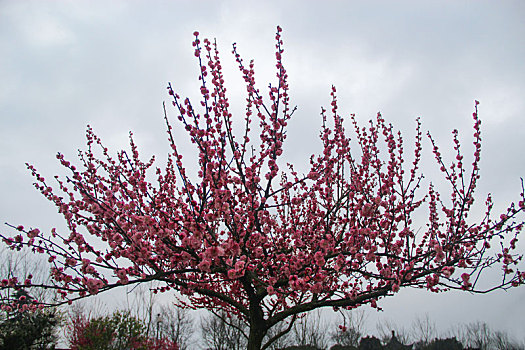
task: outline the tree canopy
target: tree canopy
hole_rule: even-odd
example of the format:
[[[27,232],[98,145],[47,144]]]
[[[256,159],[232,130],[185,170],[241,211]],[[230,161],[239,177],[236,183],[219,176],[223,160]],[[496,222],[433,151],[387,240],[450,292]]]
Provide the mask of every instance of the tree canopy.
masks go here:
[[[195,33],[194,53],[199,65],[200,100],[196,104],[178,94],[170,83],[167,88],[178,118],[174,122],[164,107],[170,151],[165,168],[154,168],[154,158],[144,161],[130,132],[130,150],[113,155],[89,126],[87,130],[87,148],[79,153],[79,165],[75,165],[59,153],[56,158],[70,173],[64,178],[56,177],[56,188],[28,163],[28,168],[36,178],[35,187],[59,209],[67,224],[67,233],[53,229],[48,235],[35,228],[11,226],[20,232],[12,237],[2,236],[11,249],[29,248],[48,255],[53,283],[39,285],[22,276],[2,279],[1,288],[39,287],[56,289],[65,303],[123,285],[155,280],[163,283],[157,291],[176,290],[186,297],[179,302],[191,307],[222,311],[240,317],[249,326],[248,349],[263,349],[289,330],[301,314],[321,307],[354,308],[367,304],[376,307],[379,299],[396,294],[403,287],[423,288],[433,292],[457,289],[478,293],[522,284],[525,274],[519,270],[516,243],[523,225],[524,193],[502,213],[493,214],[490,194],[485,200],[485,212],[480,220],[471,219],[479,173],[481,134],[477,100],[473,111],[473,159],[463,158],[457,129],[453,133],[455,158],[448,162],[429,132],[428,136],[439,171],[428,171],[424,180],[420,165],[423,154],[423,132],[417,119],[413,155],[404,154],[404,138],[380,114],[361,127],[353,114],[348,118],[339,115],[336,88],[332,87],[330,109],[321,108],[320,154],[310,156],[305,174],[282,159],[287,127],[296,110],[290,103],[288,75],[283,63],[283,40],[278,26],[275,52],[276,82],[269,84],[266,99],[255,83],[254,62],[245,63],[234,44],[232,51],[246,87],[245,112],[241,134],[234,132],[234,123],[240,122],[232,114],[217,45]],[[182,127],[195,147],[198,163],[197,176],[190,176],[177,145],[174,123]],[[490,287],[479,286],[479,277],[488,267],[500,266],[503,278]],[[290,325],[263,343],[267,331],[284,320]],[[433,177],[448,184],[448,193],[426,180]],[[425,214],[427,226],[419,227],[414,221]],[[350,133],[345,129],[344,118],[351,122]],[[25,308],[41,306],[36,299]]]

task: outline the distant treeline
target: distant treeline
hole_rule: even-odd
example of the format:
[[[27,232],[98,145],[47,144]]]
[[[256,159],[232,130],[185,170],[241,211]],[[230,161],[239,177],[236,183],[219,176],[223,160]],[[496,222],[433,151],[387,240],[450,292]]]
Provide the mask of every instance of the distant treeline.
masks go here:
[[[194,349],[215,350],[246,350],[248,326],[240,319],[228,317],[225,313],[210,313],[197,319],[187,309],[156,304],[153,298],[142,297],[136,299],[127,310],[120,310],[107,314],[92,308],[88,311],[79,305],[36,312],[2,311],[0,318],[0,350],[35,349],[56,349],[58,345],[71,350],[97,350],[101,349],[122,350],[190,350]],[[435,325],[428,316],[416,320],[409,331],[390,322],[378,324],[376,336],[367,335],[364,326],[365,316],[363,312],[353,311],[343,311],[343,324],[338,325],[323,318],[320,312],[313,312],[298,319],[290,328],[288,323],[278,324],[267,337],[271,337],[289,327],[288,332],[271,345],[270,350],[457,350],[525,350],[525,346],[512,339],[507,333],[490,329],[486,323],[478,322],[456,327],[454,332],[438,337]],[[60,339],[60,334],[66,335]]]

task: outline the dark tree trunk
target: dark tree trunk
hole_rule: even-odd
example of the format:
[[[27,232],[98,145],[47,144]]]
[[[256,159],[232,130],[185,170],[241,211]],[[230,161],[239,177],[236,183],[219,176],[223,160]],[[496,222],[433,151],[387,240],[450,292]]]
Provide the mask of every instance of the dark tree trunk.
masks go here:
[[[263,322],[253,322],[250,324],[250,328],[248,340],[247,350],[261,350],[262,346],[263,339],[267,332],[267,329],[265,324],[263,320]]]
[[[254,326],[256,327],[251,326],[250,329],[248,341],[247,350],[261,350],[262,344],[263,339],[266,332],[262,329],[258,327]]]

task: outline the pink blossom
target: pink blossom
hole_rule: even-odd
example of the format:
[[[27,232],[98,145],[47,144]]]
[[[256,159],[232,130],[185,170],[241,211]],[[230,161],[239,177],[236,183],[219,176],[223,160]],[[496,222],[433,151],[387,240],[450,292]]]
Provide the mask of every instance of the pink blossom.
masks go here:
[[[207,259],[204,260],[203,260],[198,264],[198,268],[202,271],[206,272],[210,272],[211,271],[210,266],[211,268],[211,261]]]
[[[315,180],[319,179],[320,175],[318,172],[312,170],[312,171],[309,172],[308,177],[310,179]]]
[[[316,265],[320,266],[320,267],[324,266],[326,261],[325,260],[323,254],[319,251],[314,254],[314,258]]]
[[[122,284],[127,284],[129,280],[128,279],[127,273],[125,269],[118,269],[116,272],[117,277],[119,278],[119,282]]]
[[[470,278],[470,275],[468,273],[464,273],[461,275],[461,279],[462,279],[464,283],[468,283]]]

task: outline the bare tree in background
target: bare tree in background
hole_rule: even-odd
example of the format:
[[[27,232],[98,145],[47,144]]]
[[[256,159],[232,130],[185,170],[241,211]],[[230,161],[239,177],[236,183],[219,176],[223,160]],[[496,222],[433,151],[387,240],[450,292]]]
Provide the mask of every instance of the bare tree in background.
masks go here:
[[[365,335],[366,329],[365,330],[366,315],[365,311],[361,309],[354,309],[352,310],[339,310],[340,314],[342,315],[343,321],[338,328],[331,333],[331,339],[337,344],[344,346],[351,346],[358,347],[361,338]]]
[[[4,278],[9,279],[16,276],[22,276],[27,280],[31,280],[33,284],[44,284],[50,282],[50,277],[47,264],[42,264],[42,260],[40,256],[36,256],[27,251],[16,251],[2,247],[0,250],[0,276],[5,276]],[[33,298],[46,304],[55,300],[56,296],[52,289],[40,288],[24,288],[25,292]],[[13,296],[20,292],[9,288],[7,289],[0,289],[0,295],[2,300],[8,300]]]
[[[500,331],[496,331],[495,333],[494,331],[492,338],[494,349],[501,350],[524,350],[525,348],[525,344],[519,344],[506,333]]]
[[[482,322],[476,322],[474,323],[470,323],[465,326],[465,334],[466,338],[463,343],[467,346],[478,348],[482,350],[489,350],[492,342],[491,331],[489,327],[486,323]]]
[[[204,345],[204,349],[221,350],[239,350],[246,349],[248,337],[247,333],[248,329],[248,325],[241,319],[230,315],[230,317],[223,311],[216,313],[210,313],[207,317],[201,318],[200,326],[202,338]]]
[[[126,304],[125,308],[138,318],[145,324],[148,336],[155,336],[154,331],[154,325],[156,310],[157,306],[157,295],[151,291],[154,286],[153,283],[143,285],[136,285],[132,288],[126,291]]]
[[[384,343],[388,342],[392,337],[392,332],[394,332],[396,337],[401,343],[405,344],[409,344],[412,340],[411,336],[410,331],[402,326],[396,324],[390,320],[384,320],[376,324],[376,329],[378,333],[379,339]]]
[[[293,337],[290,332],[296,319],[297,318],[292,318],[289,320],[280,322],[273,328],[269,330],[267,334],[265,339],[270,339],[276,337],[281,334],[268,348],[270,350],[279,350],[291,345],[292,345]]]
[[[464,346],[484,350],[521,350],[525,349],[525,344],[521,344],[514,340],[505,331],[494,331],[484,322],[478,322],[480,321],[456,327],[448,334],[450,334],[458,339]]]
[[[412,330],[413,338],[419,343],[423,345],[428,345],[438,336],[435,322],[431,319],[428,313],[427,313],[422,316],[417,317],[412,324]]]
[[[126,307],[129,311],[143,322],[146,327],[148,337],[158,339],[165,338],[178,344],[180,350],[187,350],[192,336],[194,332],[193,320],[188,310],[171,304],[161,304],[158,298],[158,294],[152,292],[157,286],[153,283],[145,285],[137,285],[127,291]]]
[[[88,301],[86,300],[80,300],[72,304],[67,310],[67,316],[69,319],[73,319],[81,315],[84,315],[88,318],[94,318],[106,315],[109,307],[104,302],[97,298],[94,298]]]
[[[316,310],[308,313],[304,316],[296,321],[292,328],[292,344],[300,346],[313,346],[317,348],[324,349],[328,347],[329,340],[328,323],[322,319],[322,314],[320,310]]]
[[[194,330],[194,322],[188,310],[183,308],[170,305],[162,305],[157,309],[158,311],[154,325],[155,332],[154,336],[157,338],[166,338],[178,344],[180,350],[188,350]]]

